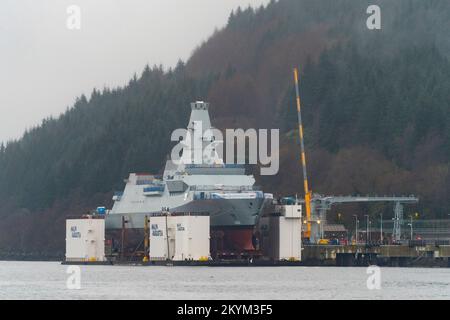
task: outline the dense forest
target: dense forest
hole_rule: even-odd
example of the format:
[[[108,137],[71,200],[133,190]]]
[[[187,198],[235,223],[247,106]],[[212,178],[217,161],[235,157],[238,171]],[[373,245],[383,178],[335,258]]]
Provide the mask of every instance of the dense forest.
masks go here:
[[[168,70],[160,66],[146,67],[124,87],[97,89],[76,99],[72,107],[59,117],[44,119],[42,124],[26,132],[21,139],[0,144],[0,255],[17,254],[47,256],[61,256],[64,246],[64,217],[81,213],[98,205],[110,206],[112,192],[123,187],[123,180],[131,171],[160,173],[171,147],[170,134],[173,129],[185,126],[190,112],[189,102],[196,100],[210,101],[213,124],[220,128],[281,128],[280,170],[279,175],[256,177],[264,189],[275,194],[302,194],[302,189],[298,158],[298,148],[292,68],[298,66],[301,72],[300,90],[303,104],[306,145],[311,183],[314,191],[324,194],[417,194],[421,201],[416,209],[422,218],[443,218],[450,212],[450,30],[450,2],[434,0],[371,1],[331,0],[278,0],[260,8],[239,9],[231,13],[227,26],[217,31],[194,51],[190,59]],[[366,26],[368,4],[378,4],[381,9],[382,30],[369,30]],[[353,213],[376,212],[371,208],[354,206],[346,209],[343,220],[348,224]]]

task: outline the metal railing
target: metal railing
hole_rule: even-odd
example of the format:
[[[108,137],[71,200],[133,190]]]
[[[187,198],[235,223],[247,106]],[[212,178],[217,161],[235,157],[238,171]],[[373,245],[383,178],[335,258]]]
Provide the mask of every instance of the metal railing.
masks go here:
[[[190,188],[191,191],[236,191],[240,192],[245,191],[261,191],[261,187],[257,186],[240,186],[220,185],[191,185]]]

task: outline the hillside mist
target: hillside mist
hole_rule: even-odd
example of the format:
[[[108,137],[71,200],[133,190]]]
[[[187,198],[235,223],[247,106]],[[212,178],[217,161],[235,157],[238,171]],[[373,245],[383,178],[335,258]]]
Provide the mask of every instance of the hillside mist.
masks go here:
[[[225,28],[216,32],[196,49],[188,61],[179,63],[174,69],[166,70],[159,66],[146,67],[123,88],[96,89],[87,97],[82,95],[61,117],[45,119],[41,125],[26,132],[22,138],[0,145],[0,254],[6,256],[20,253],[47,256],[62,255],[64,247],[64,218],[68,215],[76,215],[99,205],[111,206],[111,192],[123,187],[122,181],[131,171],[160,173],[170,148],[171,130],[186,126],[190,110],[189,102],[196,100],[210,101],[213,125],[220,128],[281,128],[280,173],[275,176],[256,177],[264,189],[275,194],[302,194],[296,126],[295,96],[291,69],[297,65],[301,71],[300,90],[302,98],[309,175],[313,191],[323,194],[416,194],[421,200],[418,207],[409,209],[419,212],[421,218],[443,218],[450,212],[450,53],[450,3],[446,1],[424,1],[278,0],[258,9],[239,9],[232,13]],[[379,206],[352,206],[343,209],[343,222],[350,225],[352,214],[392,214],[391,207]],[[369,30],[366,26],[368,4],[378,4],[381,8],[382,30]]]

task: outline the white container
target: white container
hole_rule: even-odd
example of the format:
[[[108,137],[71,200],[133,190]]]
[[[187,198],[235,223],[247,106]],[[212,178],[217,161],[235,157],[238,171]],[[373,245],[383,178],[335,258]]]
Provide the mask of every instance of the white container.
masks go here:
[[[271,255],[273,259],[278,260],[301,261],[301,207],[298,205],[284,205],[281,211],[282,216],[273,216],[269,218],[269,235],[271,251]]]
[[[178,261],[191,260],[197,261],[209,259],[210,254],[210,223],[209,216],[159,216],[157,217],[150,217],[150,245],[149,256],[150,260],[171,260]]]
[[[174,248],[175,242],[174,231],[173,227],[170,226],[171,222],[170,223],[171,216],[157,216],[155,217],[150,217],[149,227],[150,229],[150,241],[149,256],[150,260],[163,260],[172,259],[175,250]]]
[[[177,261],[192,260],[196,261],[207,260],[210,255],[210,216],[175,216],[171,219],[175,229],[175,252],[173,260]]]
[[[92,262],[97,261],[105,261],[105,223],[104,219],[81,218],[83,219],[66,219],[66,261],[75,261],[77,262],[88,261]]]

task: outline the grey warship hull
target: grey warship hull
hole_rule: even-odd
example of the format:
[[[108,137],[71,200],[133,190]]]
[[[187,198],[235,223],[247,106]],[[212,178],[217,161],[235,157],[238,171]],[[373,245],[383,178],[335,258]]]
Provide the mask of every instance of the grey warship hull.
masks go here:
[[[203,214],[208,214],[210,217],[211,227],[253,227],[263,207],[266,200],[260,198],[258,199],[217,199],[195,200],[168,210],[172,214],[182,213]],[[156,211],[152,212],[135,212],[116,214],[107,216],[105,221],[107,229],[118,229],[122,228],[122,216],[127,222],[127,228],[143,228],[145,215],[148,217],[161,214],[161,211]]]

